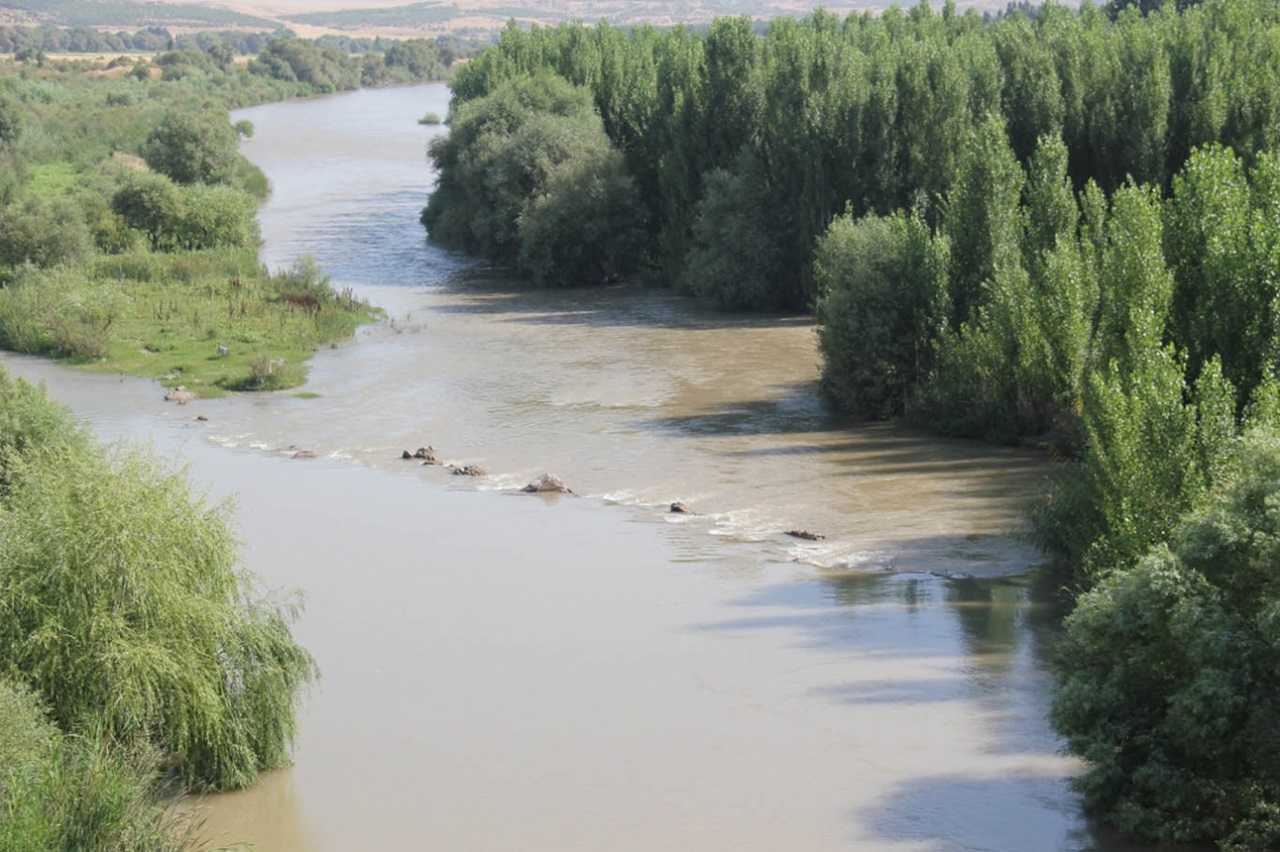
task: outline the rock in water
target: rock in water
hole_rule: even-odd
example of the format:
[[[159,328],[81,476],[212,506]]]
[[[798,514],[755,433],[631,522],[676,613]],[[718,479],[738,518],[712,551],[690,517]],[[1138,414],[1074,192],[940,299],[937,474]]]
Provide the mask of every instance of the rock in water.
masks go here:
[[[685,504],[681,502],[673,502],[670,506],[670,513],[685,514],[698,514]]]
[[[554,474],[544,473],[532,481],[522,489],[524,492],[535,493],[548,492],[573,494],[575,493]]]
[[[485,476],[486,472],[483,468],[475,465],[465,465],[463,466],[455,466],[451,468],[452,474],[458,476]]]
[[[807,540],[816,541],[825,539],[825,535],[807,530],[800,529],[786,531],[786,535],[793,537]]]

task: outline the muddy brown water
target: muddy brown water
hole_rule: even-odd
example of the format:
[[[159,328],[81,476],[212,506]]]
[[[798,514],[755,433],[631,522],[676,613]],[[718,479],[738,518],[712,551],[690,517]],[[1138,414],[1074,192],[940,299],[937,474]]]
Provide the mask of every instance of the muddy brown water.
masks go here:
[[[420,114],[447,111],[447,88],[425,85],[263,106],[235,113],[257,128],[244,152],[265,170],[275,189],[261,216],[268,264],[314,254],[336,281],[388,309],[388,320],[315,357],[306,390],[168,405],[152,382],[76,372],[37,359],[0,355],[9,371],[41,381],[105,437],[145,441],[217,497],[234,495],[245,563],[272,587],[304,589],[309,603],[295,633],[318,656],[324,679],[303,703],[295,767],[266,776],[258,788],[198,802],[213,845],[247,842],[261,850],[1065,850],[1122,848],[1084,819],[1066,780],[1078,771],[1044,721],[1051,681],[1043,660],[1058,617],[1051,583],[1032,571],[1038,556],[1015,538],[1020,508],[1047,470],[1036,456],[839,421],[824,409],[816,389],[818,363],[812,326],[795,317],[723,317],[669,294],[624,286],[566,293],[534,292],[426,243],[416,218],[431,185],[423,148],[442,129],[417,125]],[[481,465],[490,475],[465,479],[397,457],[428,443],[446,463]],[[544,470],[558,473],[580,497],[519,495],[518,488]],[[784,536],[795,527],[824,533],[820,542]],[[668,514],[677,499],[699,514]]]

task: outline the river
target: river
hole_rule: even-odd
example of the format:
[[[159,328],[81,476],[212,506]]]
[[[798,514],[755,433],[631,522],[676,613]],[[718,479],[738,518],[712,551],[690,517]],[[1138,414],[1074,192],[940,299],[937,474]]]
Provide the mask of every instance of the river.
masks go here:
[[[269,266],[314,254],[338,283],[388,310],[388,320],[315,357],[306,390],[170,405],[152,382],[78,372],[27,357],[0,356],[9,371],[40,380],[106,437],[145,441],[216,496],[235,496],[245,563],[273,587],[304,589],[309,603],[295,633],[317,656],[324,678],[303,704],[295,767],[266,776],[259,787],[199,803],[213,845],[245,841],[261,850],[1066,850],[1123,848],[1084,819],[1066,780],[1079,770],[1047,726],[1046,646],[1059,616],[1050,583],[1031,571],[1038,557],[1015,537],[1021,505],[1048,470],[1037,456],[840,421],[824,409],[816,389],[818,361],[812,324],[795,317],[724,317],[670,294],[626,286],[561,293],[535,292],[427,243],[416,219],[433,180],[423,151],[438,128],[415,123],[424,112],[447,112],[448,89],[438,85],[367,91],[239,110],[257,129],[243,150],[270,178],[274,192],[260,214]],[[398,457],[428,443],[446,463],[481,465],[489,475],[472,479]],[[557,472],[580,496],[550,498],[517,493],[542,471]],[[785,536],[794,527],[823,533],[819,542]],[[678,499],[698,514],[670,514]]]

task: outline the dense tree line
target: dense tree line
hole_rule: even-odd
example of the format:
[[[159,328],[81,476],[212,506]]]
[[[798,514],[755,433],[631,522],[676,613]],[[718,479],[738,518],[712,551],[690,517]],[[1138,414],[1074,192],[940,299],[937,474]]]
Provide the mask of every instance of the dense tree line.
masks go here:
[[[154,52],[174,47],[175,41],[169,30],[162,27],[143,27],[131,33],[122,31],[112,32],[82,26],[70,27],[58,27],[46,24],[37,26],[0,26],[0,53],[112,53],[136,51]],[[260,44],[252,53],[261,48]]]
[[[1048,445],[1065,462],[1032,512],[1033,536],[1071,567],[1081,606],[1068,623],[1055,723],[1092,768],[1080,783],[1089,804],[1140,837],[1164,841],[1215,840],[1230,848],[1271,848],[1280,842],[1280,766],[1275,759],[1280,644],[1273,593],[1280,571],[1271,548],[1280,420],[1280,6],[1271,0],[1209,0],[1016,10],[995,20],[926,5],[840,19],[826,13],[774,22],[761,36],[747,19],[721,19],[703,32],[573,26],[505,32],[499,44],[458,72],[450,118],[454,135],[432,147],[441,182],[422,217],[434,238],[506,262],[544,284],[588,284],[629,269],[735,308],[812,309],[818,320],[824,387],[836,405],[861,417],[904,417],[951,434]],[[603,236],[577,233],[575,260],[607,245],[573,276],[537,267],[524,248],[530,239],[555,243],[538,206],[555,199],[568,229],[634,201],[636,213]],[[588,158],[545,131],[551,89],[595,142]],[[552,177],[569,162],[594,190],[566,195]]]
[[[1194,146],[1216,140],[1249,161],[1280,138],[1274,3],[1258,1],[1209,4],[1180,15],[1123,12],[1113,21],[1098,8],[1044,7],[1033,19],[1015,13],[986,26],[976,13],[934,12],[926,5],[840,19],[828,14],[775,21],[760,38],[749,19],[720,19],[702,35],[684,29],[623,31],[606,25],[506,30],[497,46],[460,69],[455,85],[456,105],[486,97],[511,78],[548,70],[589,91],[609,139],[622,155],[638,190],[647,237],[638,259],[663,283],[679,283],[690,266],[723,267],[698,255],[725,252],[710,236],[719,231],[731,245],[736,209],[757,209],[758,226],[772,234],[778,269],[755,299],[743,300],[734,275],[699,277],[701,291],[744,306],[809,307],[818,291],[811,272],[814,241],[836,216],[918,209],[935,228],[970,134],[992,114],[1000,116],[1018,162],[1025,165],[1042,135],[1061,136],[1068,148],[1068,174],[1078,191],[1091,179],[1107,194],[1129,179],[1166,188]]]
[[[32,28],[0,26],[0,53],[12,53],[19,62],[43,65],[50,53],[91,54],[141,52],[157,52],[153,61],[170,81],[194,75],[225,83],[219,76],[236,76],[239,71],[305,87],[299,94],[325,93],[374,86],[446,79],[454,62],[471,54],[474,48],[454,38],[392,40],[337,38],[304,40],[287,33],[205,32],[183,34],[175,38],[162,28],[143,29],[132,34],[103,32],[84,27],[62,29],[46,25]],[[236,56],[252,56],[244,70],[237,67]],[[148,64],[140,62],[139,74],[145,73]]]
[[[83,26],[62,27],[45,24],[37,26],[0,26],[0,54],[14,54],[25,61],[45,54],[159,53],[167,51],[196,52],[214,55],[257,56],[274,40],[296,38],[295,34],[287,30],[267,32],[237,30],[172,33],[167,28],[156,26],[144,27],[132,32],[115,32]],[[470,57],[477,49],[473,42],[453,36],[439,36],[433,39],[395,39],[326,35],[307,42],[322,50],[333,49],[347,55],[380,54],[388,67],[404,67],[415,80],[438,79],[442,76],[441,67],[448,69],[456,61]]]

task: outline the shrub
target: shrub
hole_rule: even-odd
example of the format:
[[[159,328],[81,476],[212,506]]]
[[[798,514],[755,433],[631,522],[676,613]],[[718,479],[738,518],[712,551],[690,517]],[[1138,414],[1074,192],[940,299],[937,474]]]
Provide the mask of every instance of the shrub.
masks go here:
[[[927,365],[937,335],[946,324],[946,245],[930,236],[927,226],[917,217],[902,213],[886,218],[868,216],[855,221],[848,213],[834,220],[818,244],[815,257],[815,275],[821,294],[816,307],[820,348],[824,358],[822,382],[825,391],[841,408],[860,416],[878,418],[902,414],[906,398]]]
[[[185,480],[138,451],[89,449],[74,454],[39,446],[10,457],[8,497],[0,507],[0,600],[6,601],[6,616],[0,623],[0,670],[20,673],[49,703],[52,719],[65,730],[77,730],[93,720],[111,742],[153,744],[189,783],[215,788],[251,785],[260,769],[285,765],[295,728],[295,700],[316,672],[311,658],[290,636],[289,625],[298,612],[297,605],[275,603],[257,593],[253,578],[239,569],[226,504],[213,506],[191,491]]]
[[[1280,835],[1280,641],[1280,435],[1259,429],[1247,436],[1238,459],[1205,507],[1185,515],[1168,544],[1153,548],[1132,567],[1120,565],[1081,600],[1068,621],[1062,656],[1063,680],[1053,706],[1052,719],[1073,752],[1088,760],[1091,769],[1078,782],[1088,806],[1103,812],[1125,831],[1159,842],[1215,840],[1233,849],[1275,848]]]
[[[83,452],[90,444],[88,432],[82,425],[70,418],[65,409],[48,399],[43,390],[22,379],[16,379],[0,368],[0,497],[4,496],[9,478],[7,470],[17,457],[37,447],[56,446],[69,453]]]
[[[108,285],[88,281],[82,272],[67,269],[47,271],[27,270],[10,286],[0,290],[0,345],[11,350],[35,354],[49,354],[81,359],[96,359],[106,356],[112,327],[126,307],[127,299],[120,291]]]
[[[540,286],[575,286],[596,284],[624,275],[632,269],[639,238],[636,216],[638,204],[634,184],[626,172],[621,155],[609,148],[562,163],[550,176],[546,192],[532,201],[518,220],[519,266]]]
[[[693,246],[689,251],[682,282],[686,289],[730,309],[773,309],[781,306],[786,294],[779,291],[777,283],[782,276],[782,255],[774,236],[771,218],[771,193],[764,164],[752,148],[744,147],[734,160],[733,170],[715,169],[706,176],[704,195],[697,207]]]
[[[42,268],[81,262],[92,253],[93,241],[83,215],[74,202],[66,198],[57,198],[53,200],[37,199],[29,200],[20,205],[11,205],[0,212],[0,266],[17,266],[28,263]]]
[[[200,183],[228,183],[233,179],[238,161],[238,133],[224,116],[176,111],[168,114],[148,137],[143,153],[144,158],[153,169],[181,184]]]

